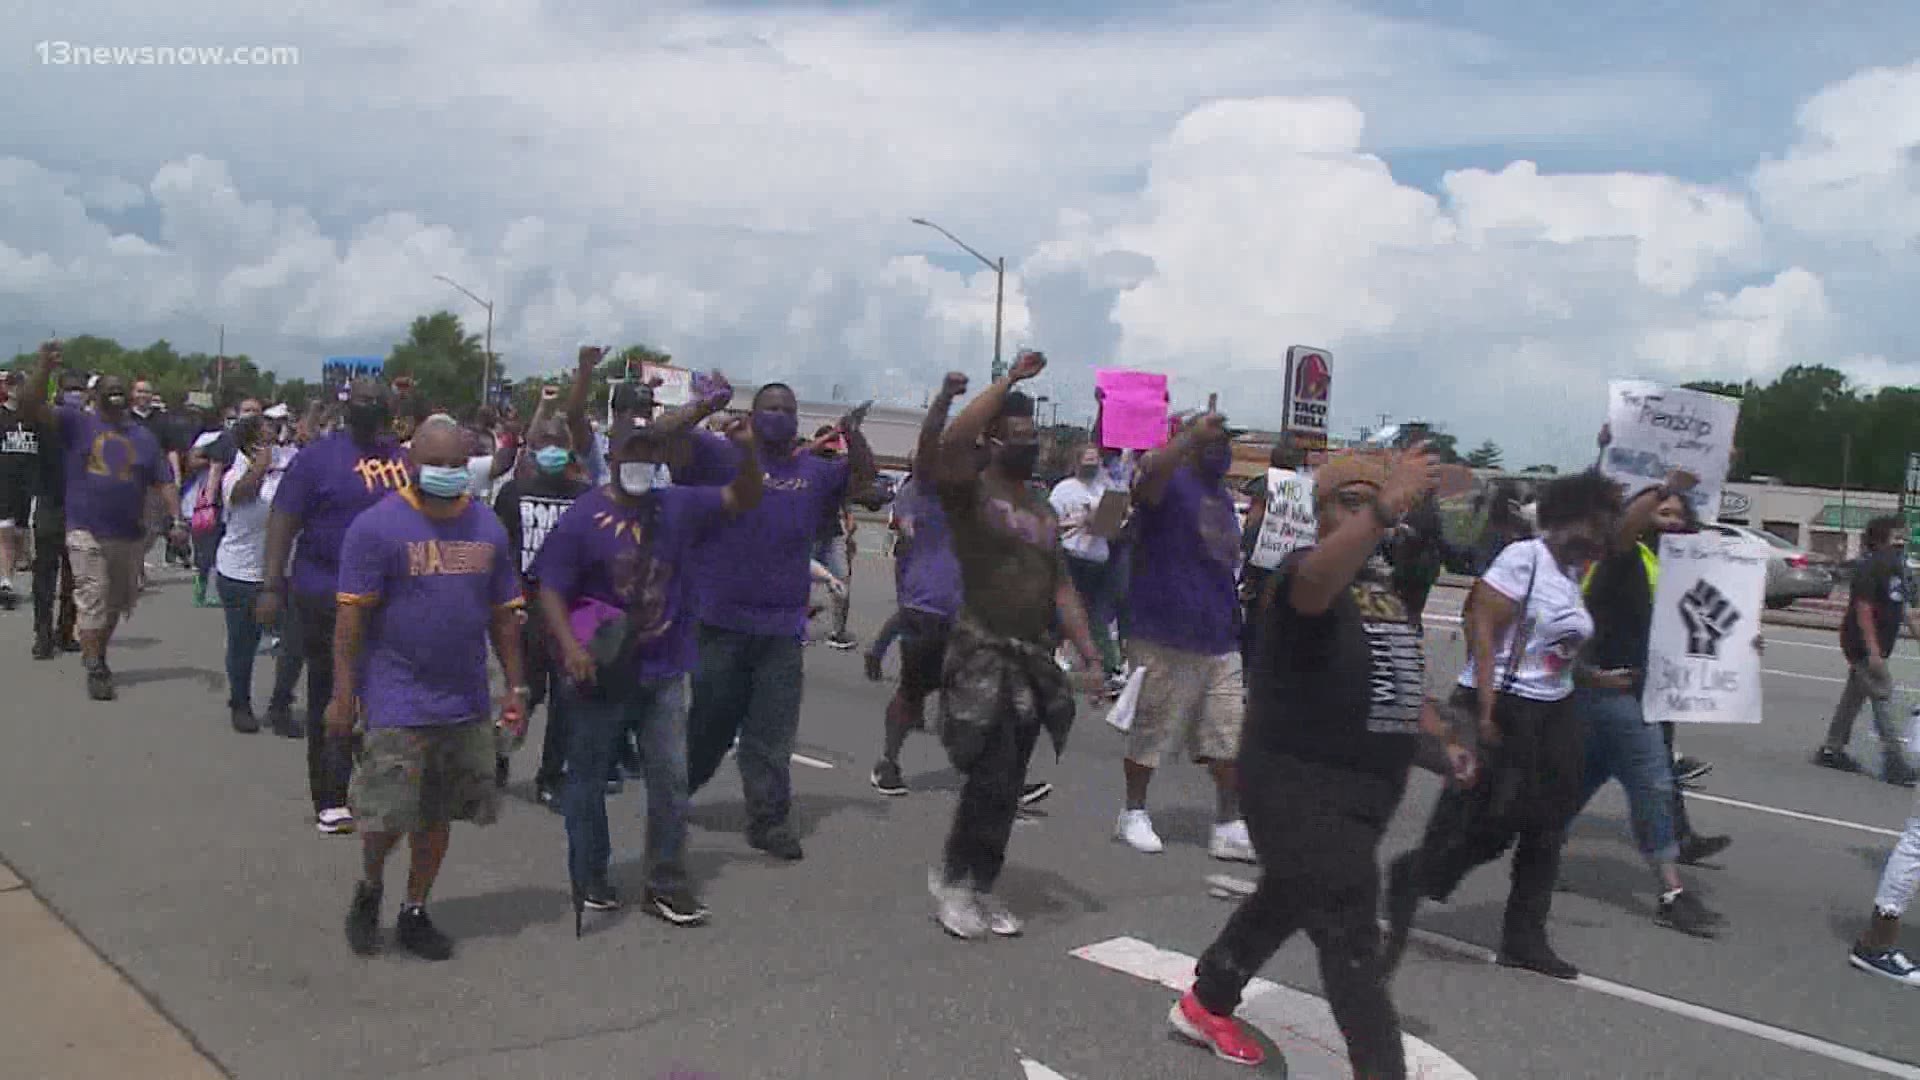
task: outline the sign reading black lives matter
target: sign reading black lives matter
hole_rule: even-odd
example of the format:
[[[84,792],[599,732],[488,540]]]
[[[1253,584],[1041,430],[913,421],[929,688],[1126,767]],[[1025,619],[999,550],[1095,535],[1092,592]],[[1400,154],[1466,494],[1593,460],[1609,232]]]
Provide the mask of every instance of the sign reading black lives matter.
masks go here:
[[[1655,598],[1643,708],[1645,722],[1761,723],[1761,656],[1754,643],[1760,635],[1769,549],[1758,543],[1712,533],[1663,536],[1660,548],[1660,573]]]
[[[1628,497],[1665,481],[1669,473],[1677,468],[1693,474],[1700,481],[1688,497],[1703,522],[1717,521],[1721,506],[1721,493],[1728,474],[1740,403],[1735,399],[1643,381],[1614,381],[1609,384],[1608,422],[1611,438],[1602,460],[1601,471],[1621,486]]]

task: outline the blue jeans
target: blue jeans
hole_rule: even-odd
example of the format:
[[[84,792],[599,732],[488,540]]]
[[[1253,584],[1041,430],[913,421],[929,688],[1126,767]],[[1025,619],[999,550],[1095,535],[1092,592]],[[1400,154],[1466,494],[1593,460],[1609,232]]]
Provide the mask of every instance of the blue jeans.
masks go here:
[[[254,616],[254,605],[261,587],[258,583],[245,582],[216,574],[217,595],[224,609],[226,626],[226,669],[229,685],[229,708],[250,708],[254,664],[262,632]]]
[[[1582,809],[1609,779],[1619,779],[1628,797],[1631,824],[1637,845],[1648,862],[1656,867],[1678,861],[1678,844],[1673,812],[1675,792],[1671,759],[1660,727],[1645,723],[1640,698],[1630,691],[1581,689],[1574,694],[1572,705],[1587,724],[1586,770]]]
[[[750,835],[760,835],[786,825],[791,805],[791,756],[797,732],[802,697],[803,647],[798,637],[748,634],[702,624],[699,629],[699,663],[693,678],[689,724],[688,769],[691,789],[696,792],[712,779],[738,735],[737,759],[747,803]]]
[[[646,824],[647,885],[651,889],[667,891],[685,883],[684,855],[688,830],[688,791],[686,761],[687,679],[680,677],[654,681],[625,680],[617,685],[578,688],[567,682],[560,687],[566,721],[566,775],[562,806],[568,842],[568,862],[571,881],[580,886],[606,880],[611,857],[611,843],[606,807],[606,785],[619,741],[630,727],[638,731],[647,801]]]

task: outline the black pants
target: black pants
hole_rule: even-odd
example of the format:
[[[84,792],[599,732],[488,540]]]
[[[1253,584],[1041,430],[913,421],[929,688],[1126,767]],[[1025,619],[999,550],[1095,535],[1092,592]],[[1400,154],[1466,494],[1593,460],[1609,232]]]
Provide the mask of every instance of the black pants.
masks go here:
[[[300,626],[300,643],[305,653],[307,672],[306,728],[308,773],[314,812],[346,807],[355,751],[355,739],[329,737],[324,718],[333,696],[334,682],[333,648],[337,609],[332,596],[295,594],[291,601]]]
[[[568,740],[567,712],[561,701],[562,668],[536,610],[531,612],[523,628],[523,657],[530,694],[527,707],[530,711],[545,703],[547,710],[540,760],[535,779],[537,785],[558,789],[565,768]]]
[[[1017,724],[1007,718],[986,734],[983,749],[967,769],[945,848],[944,871],[948,884],[967,885],[984,892],[992,890],[1004,864],[1029,763],[1040,733],[1039,723]]]
[[[1495,707],[1495,721],[1503,738],[1497,750],[1489,750],[1483,778],[1477,787],[1463,791],[1449,787],[1437,802],[1412,865],[1422,895],[1445,901],[1469,872],[1514,850],[1503,932],[1503,948],[1520,949],[1546,945],[1546,926],[1568,826],[1584,792],[1585,728],[1568,701],[1541,703],[1502,693]]]
[[[52,636],[56,642],[71,641],[74,636],[77,613],[73,595],[74,579],[64,540],[64,516],[58,508],[50,509],[43,504],[35,525],[32,571],[32,596],[35,636]]]
[[[1400,786],[1385,778],[1248,748],[1241,753],[1239,769],[1243,813],[1263,871],[1255,892],[1239,905],[1216,940],[1200,957],[1194,991],[1201,1005],[1216,1015],[1229,1015],[1238,1008],[1245,986],[1296,931],[1305,931],[1317,950],[1322,981],[1332,1011],[1345,1038],[1354,1075],[1367,1080],[1401,1080],[1407,1073],[1398,1018],[1378,969],[1380,933],[1375,916],[1380,885],[1375,853],[1400,796]]]

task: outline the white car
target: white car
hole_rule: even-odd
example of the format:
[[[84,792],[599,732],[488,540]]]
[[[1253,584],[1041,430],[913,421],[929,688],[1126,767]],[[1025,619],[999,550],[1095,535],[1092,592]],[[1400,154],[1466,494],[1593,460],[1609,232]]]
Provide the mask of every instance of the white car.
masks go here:
[[[1717,523],[1704,526],[1705,531],[1713,532],[1767,548],[1769,556],[1765,603],[1769,609],[1786,608],[1799,599],[1826,598],[1833,590],[1834,578],[1825,560],[1772,533],[1748,527]]]

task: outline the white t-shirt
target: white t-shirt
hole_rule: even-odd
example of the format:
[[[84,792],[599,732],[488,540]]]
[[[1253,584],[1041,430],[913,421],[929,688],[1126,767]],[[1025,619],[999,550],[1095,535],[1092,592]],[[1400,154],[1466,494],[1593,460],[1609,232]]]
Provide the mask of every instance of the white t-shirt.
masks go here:
[[[1087,561],[1103,563],[1109,559],[1109,545],[1106,539],[1091,534],[1088,529],[1103,495],[1110,487],[1104,476],[1097,476],[1090,484],[1074,476],[1060,481],[1052,490],[1049,502],[1060,520],[1063,547],[1068,554]]]
[[[1577,579],[1561,568],[1539,538],[1507,545],[1479,581],[1517,605],[1526,600],[1526,608],[1503,637],[1494,660],[1494,685],[1506,688],[1508,663],[1514,652],[1514,635],[1525,630],[1527,636],[1518,671],[1511,685],[1511,693],[1534,701],[1553,702],[1567,698],[1573,691],[1574,661],[1582,646],[1594,633],[1594,622],[1586,609]],[[1470,689],[1476,686],[1473,663],[1469,662],[1458,683]]]
[[[216,553],[216,570],[220,575],[233,580],[257,584],[263,582],[268,518],[272,499],[292,454],[282,455],[276,447],[274,464],[263,479],[258,497],[242,506],[232,501],[232,493],[248,470],[245,457],[238,457],[222,478],[222,494],[225,530]]]
[[[475,500],[488,501],[493,485],[494,454],[470,456],[467,466],[469,478],[469,493]]]

